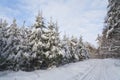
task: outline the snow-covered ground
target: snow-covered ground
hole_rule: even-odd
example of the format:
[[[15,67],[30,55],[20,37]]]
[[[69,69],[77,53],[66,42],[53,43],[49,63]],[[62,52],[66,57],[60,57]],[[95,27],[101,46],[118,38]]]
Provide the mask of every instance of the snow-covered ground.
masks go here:
[[[120,60],[112,59],[91,59],[89,60],[83,61],[75,63],[68,64],[64,66],[58,68],[54,68],[46,70],[38,70],[31,72],[22,72],[24,71],[12,72],[10,71],[0,72],[0,80],[120,80]]]

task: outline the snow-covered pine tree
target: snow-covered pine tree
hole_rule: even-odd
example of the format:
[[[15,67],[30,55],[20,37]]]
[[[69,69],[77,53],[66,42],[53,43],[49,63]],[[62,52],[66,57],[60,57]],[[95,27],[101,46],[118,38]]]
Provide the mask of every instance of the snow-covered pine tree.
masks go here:
[[[75,60],[78,61],[85,59],[87,59],[91,56],[88,55],[90,54],[89,50],[88,45],[85,45],[87,44],[83,42],[82,36],[80,36],[79,40],[76,41],[76,46],[74,47],[75,49]]]
[[[11,66],[7,67],[14,70],[18,70],[19,68],[19,63],[20,55],[22,54],[18,54],[19,47],[21,39],[22,39],[20,35],[20,31],[18,27],[17,28],[16,19],[14,19],[13,22],[8,29],[6,35],[7,40],[7,44],[6,45],[3,49],[5,55],[8,56],[7,61],[7,63],[6,64]]]
[[[5,39],[5,35],[7,31],[7,25],[6,21],[3,22],[1,18],[0,25],[0,54],[4,53],[3,52],[3,49],[5,45],[5,43],[6,43],[4,39]]]
[[[3,50],[6,45],[7,41],[6,35],[7,31],[7,26],[8,24],[5,19],[3,22],[1,18],[0,25],[0,70],[8,69],[7,68],[6,63],[6,59],[8,56],[4,54],[4,51]]]
[[[21,39],[19,47],[18,54],[21,54],[21,56],[19,60],[19,69],[29,71],[31,69],[30,66],[30,61],[31,57],[30,52],[31,54],[31,49],[29,43],[29,36],[31,32],[32,31],[28,28],[27,28],[24,26],[25,22],[24,22],[22,27],[20,27],[20,33]]]
[[[72,36],[69,42],[69,48],[70,54],[71,56],[70,61],[74,61],[72,62],[77,61],[79,60],[79,58],[76,53],[77,45],[78,39],[73,36]]]
[[[62,56],[60,44],[59,33],[57,23],[56,24],[52,22],[52,18],[49,23],[47,32],[46,33],[46,37],[48,37],[47,43],[45,44],[47,44],[45,48],[47,50],[45,54],[46,56],[46,60],[45,60],[48,66],[49,67],[55,65],[53,66],[57,66],[62,63]]]
[[[63,37],[63,39],[61,41],[61,47],[63,55],[64,60],[63,58],[63,64],[69,63],[70,61],[71,56],[69,48],[69,44],[67,43],[69,43],[69,39],[66,35],[66,33]]]
[[[44,49],[46,42],[45,44],[46,40],[45,41],[46,37],[44,32],[46,31],[44,31],[46,27],[45,27],[44,23],[44,19],[43,18],[42,13],[38,13],[38,15],[36,17],[36,22],[33,27],[32,29],[32,33],[30,35],[29,40],[29,44],[31,47],[31,62],[30,60],[31,66],[30,67],[34,69],[40,69],[45,58],[45,54],[43,54],[47,51]]]
[[[87,49],[84,43],[83,42],[82,37],[79,38],[79,40],[76,38],[72,36],[71,39],[67,38],[65,34],[62,41],[62,53],[64,54],[63,58],[64,57],[63,61],[64,59],[64,64],[72,62],[78,61],[89,58],[89,54]]]
[[[107,16],[105,22],[106,26],[104,32],[103,37],[106,41],[103,43],[102,48],[107,48],[105,50],[101,49],[103,52],[104,53],[106,53],[106,57],[112,57],[112,54],[115,58],[116,57],[120,56],[120,1],[118,0],[107,0],[109,1],[108,10]]]
[[[56,47],[56,49],[55,53],[57,53],[55,59],[55,63],[56,61],[55,65],[58,66],[62,64],[63,62],[63,55],[61,47],[62,46],[61,43],[60,37],[59,33],[60,35],[59,28],[57,22],[55,24],[55,43],[54,43]]]
[[[84,48],[82,36],[81,35],[77,43],[76,52],[78,59],[79,60],[85,59],[84,58],[84,56],[82,54],[83,46]]]

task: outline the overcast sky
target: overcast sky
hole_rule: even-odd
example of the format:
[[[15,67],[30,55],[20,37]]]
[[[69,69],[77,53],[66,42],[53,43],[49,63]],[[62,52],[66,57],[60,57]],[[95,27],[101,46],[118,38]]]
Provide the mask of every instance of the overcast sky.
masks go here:
[[[57,19],[58,25],[60,28],[61,35],[65,34],[65,33],[69,36],[75,35],[73,36],[79,37],[81,34],[83,37],[84,41],[87,41],[95,45],[96,45],[96,41],[95,41],[98,34],[100,34],[103,28],[104,24],[104,19],[106,15],[107,9],[107,1],[109,0],[1,0],[0,3],[0,18],[7,19],[8,22],[12,22],[13,18],[16,18],[19,25],[22,25],[24,20],[26,21],[26,26],[29,26],[33,24],[35,20],[35,16],[36,16],[38,11],[41,10],[42,10],[44,16],[46,21],[49,21],[51,16],[55,22]]]

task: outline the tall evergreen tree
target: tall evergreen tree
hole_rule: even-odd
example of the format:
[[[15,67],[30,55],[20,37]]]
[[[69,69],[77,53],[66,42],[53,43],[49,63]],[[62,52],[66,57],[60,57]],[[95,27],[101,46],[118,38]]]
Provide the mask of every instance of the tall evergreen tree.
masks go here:
[[[46,47],[48,51],[46,53],[46,57],[48,58],[49,62],[48,66],[52,66],[53,65],[58,66],[61,62],[62,64],[61,60],[62,62],[61,58],[62,60],[61,46],[60,45],[59,32],[58,27],[56,22],[56,24],[52,22],[52,19],[51,19],[48,26],[48,30],[46,35],[48,38],[47,45],[50,45],[48,46],[50,47],[46,46]]]
[[[61,43],[61,47],[64,59],[63,60],[64,64],[71,62],[70,61],[71,56],[69,48],[69,38],[65,35],[64,35],[62,40]]]
[[[78,59],[78,60],[82,60],[84,56],[85,57],[86,56],[82,55],[82,51],[84,46],[83,43],[82,37],[81,35],[77,43],[76,52]]]
[[[6,63],[6,62],[8,55],[7,56],[4,52],[4,48],[7,44],[7,40],[6,36],[7,30],[7,25],[8,25],[5,19],[4,22],[1,18],[0,25],[0,70],[3,70],[7,68]]]
[[[120,52],[119,54],[120,50],[120,1],[118,0],[108,0],[109,4],[108,7],[108,11],[107,16],[105,22],[106,26],[103,32],[103,37],[102,41],[103,39],[102,43],[103,41],[102,46],[102,50],[101,48],[102,52],[102,53],[106,53],[109,57],[109,55],[117,56],[115,57],[120,56]]]
[[[45,55],[44,54],[45,49],[44,51],[45,42],[44,44],[45,40],[43,40],[44,34],[45,24],[44,26],[44,21],[43,17],[41,13],[37,13],[39,14],[36,16],[36,22],[33,27],[32,29],[32,33],[30,35],[29,39],[29,43],[31,47],[31,53],[32,51],[31,55],[31,59],[32,59],[30,63],[31,63],[31,68],[38,69],[40,69],[41,65]]]
[[[20,31],[18,27],[17,28],[16,20],[14,19],[12,24],[10,26],[7,31],[6,37],[7,39],[7,43],[4,49],[4,54],[9,57],[7,59],[8,63],[7,64],[11,65],[8,67],[15,70],[19,69],[16,67],[20,66],[18,65],[19,63],[19,59],[21,54],[18,54],[19,47],[20,43],[21,38],[22,39],[20,35]]]
[[[30,52],[31,54],[31,48],[29,44],[29,35],[31,31],[30,29],[26,28],[25,28],[24,24],[20,29],[20,34],[21,38],[19,47],[18,54],[21,54],[19,60],[19,69],[24,70],[30,70],[30,63],[31,57]]]
[[[71,61],[75,61],[79,60],[79,59],[76,53],[77,45],[78,40],[77,39],[76,37],[72,36],[69,42],[69,48],[71,57]]]

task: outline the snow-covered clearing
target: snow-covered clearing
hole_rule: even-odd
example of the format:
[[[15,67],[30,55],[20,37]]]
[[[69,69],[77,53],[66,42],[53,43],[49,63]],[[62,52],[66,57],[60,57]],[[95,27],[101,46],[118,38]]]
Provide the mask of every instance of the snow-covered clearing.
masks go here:
[[[0,80],[120,80],[120,60],[114,59],[91,59],[89,60],[83,61],[75,63],[68,64],[64,66],[57,68],[50,69],[46,70],[38,70],[31,72],[22,72],[24,71],[12,72],[10,71],[0,72]]]

